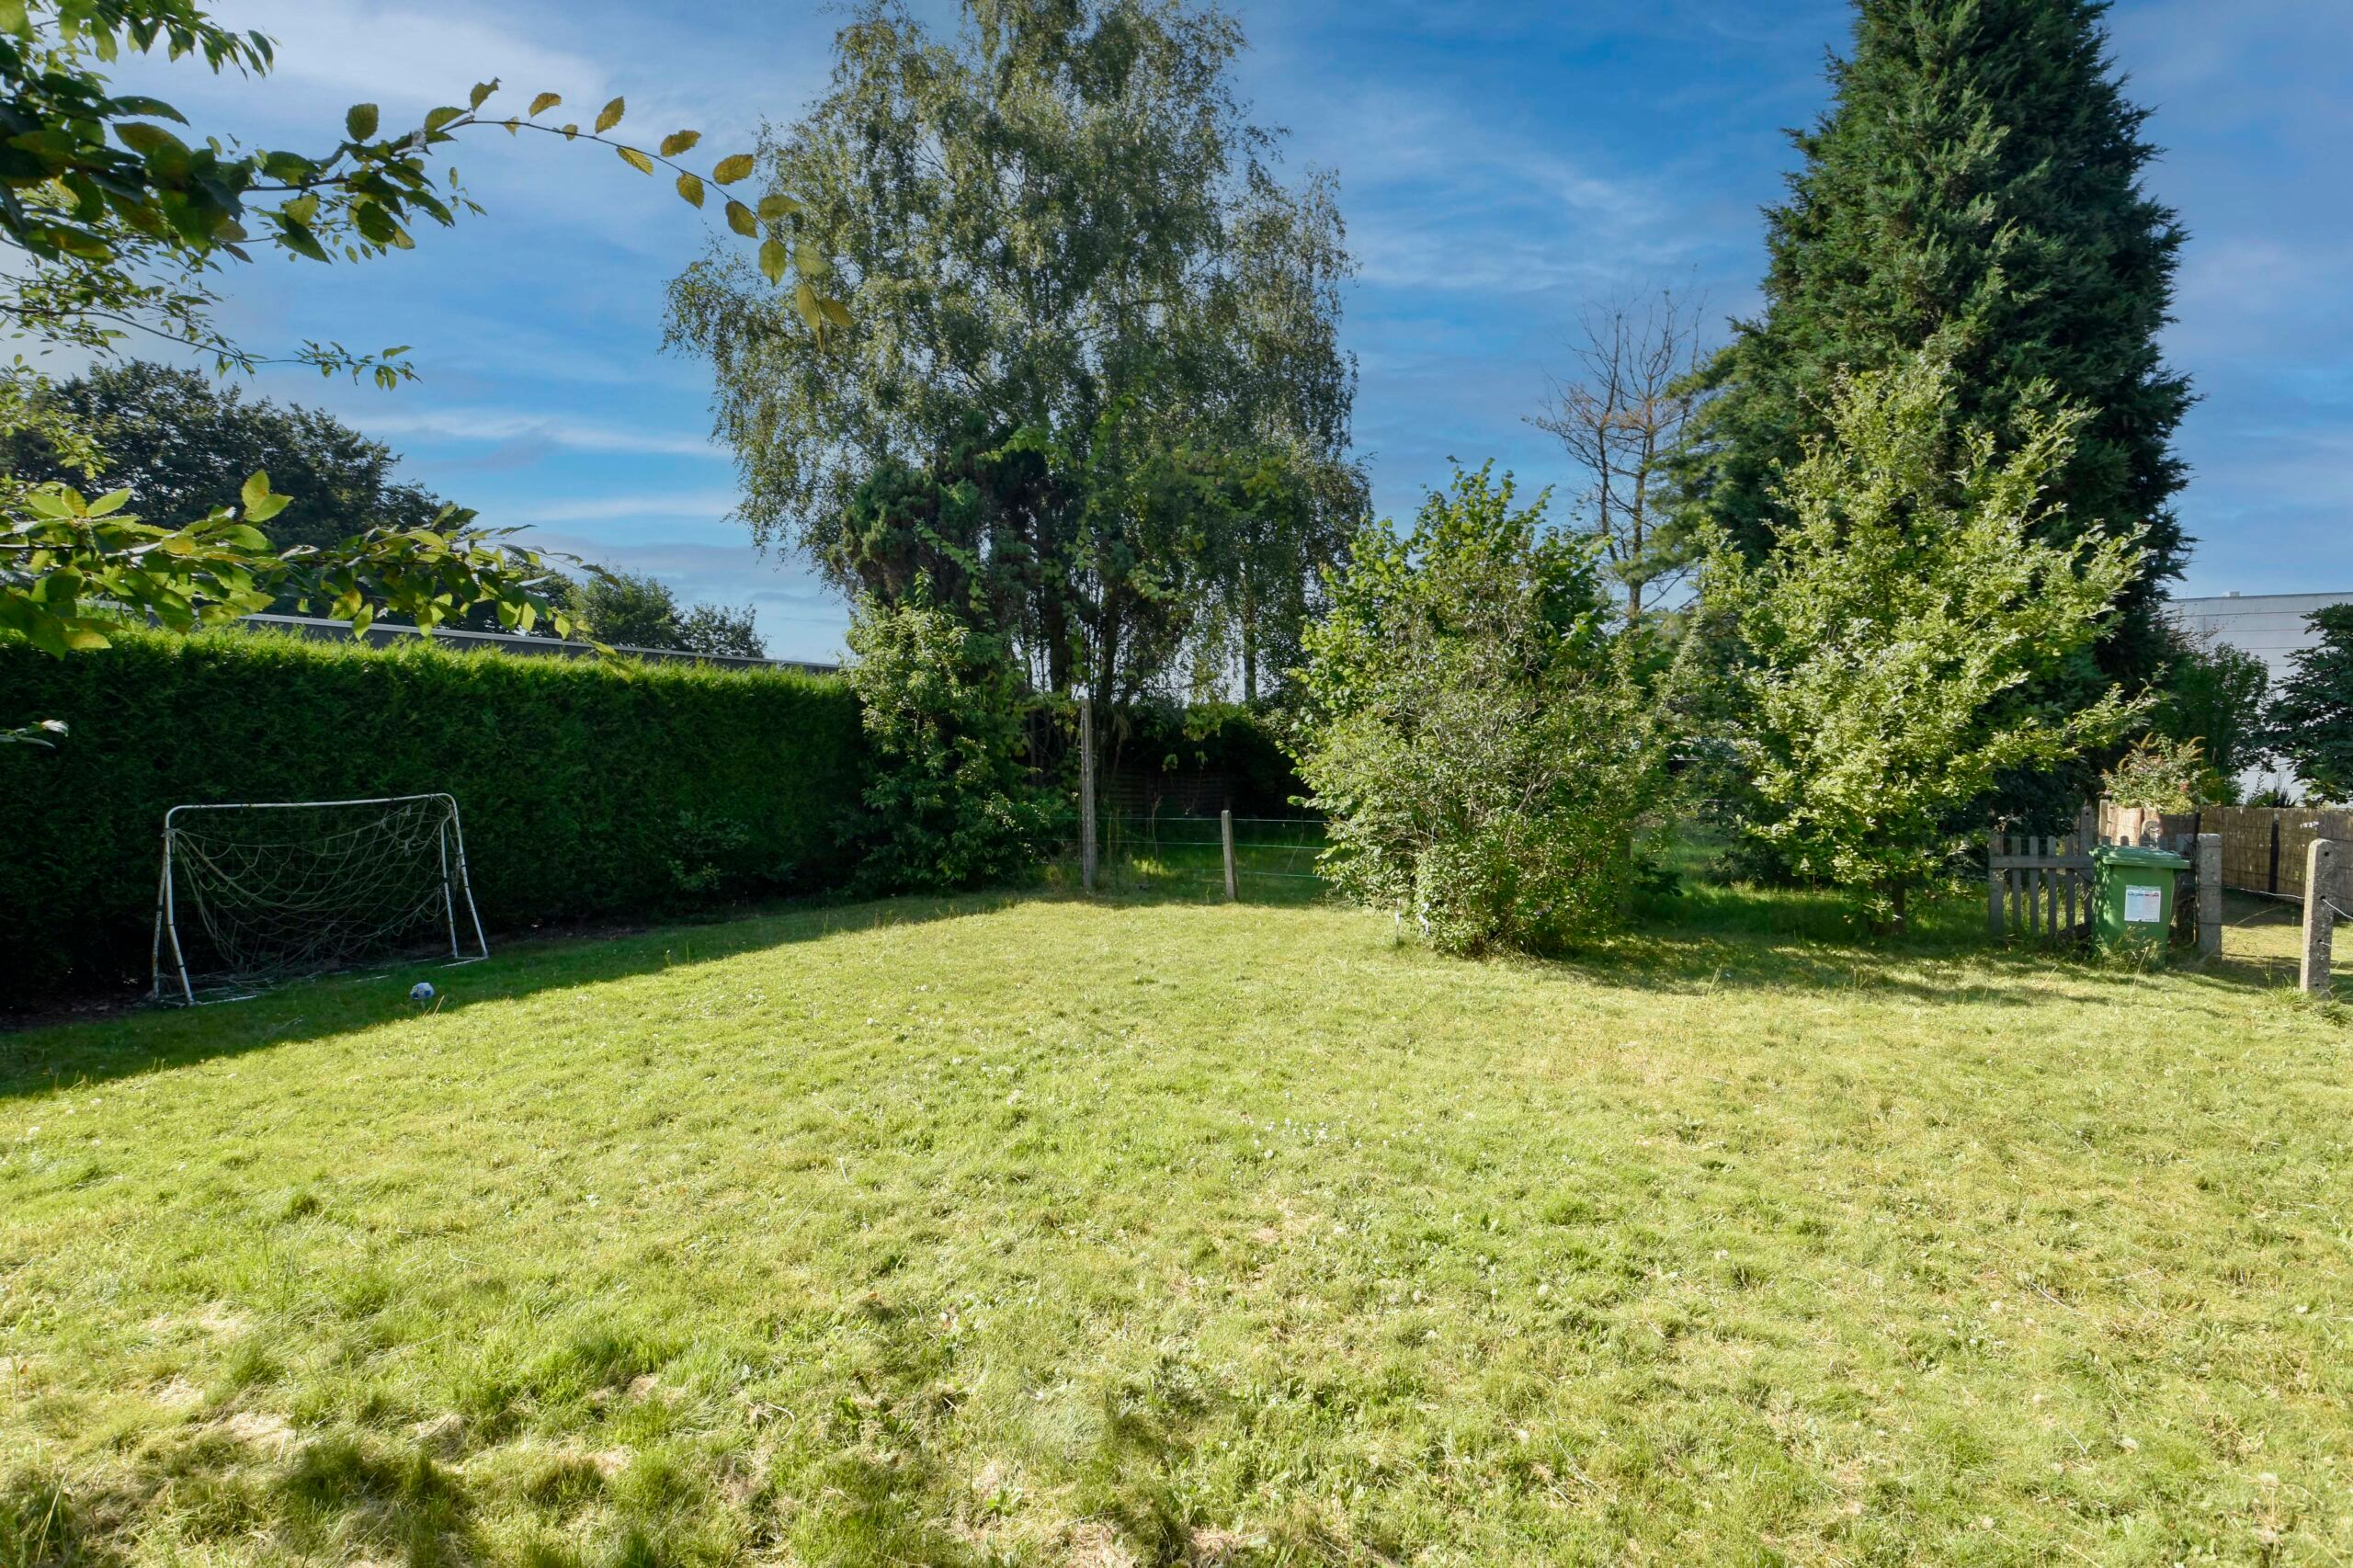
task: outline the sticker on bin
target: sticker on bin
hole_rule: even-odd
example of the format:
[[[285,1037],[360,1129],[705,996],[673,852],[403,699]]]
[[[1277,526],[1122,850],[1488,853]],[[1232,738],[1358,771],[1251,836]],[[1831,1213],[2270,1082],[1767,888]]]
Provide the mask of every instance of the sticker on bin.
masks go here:
[[[2129,924],[2160,924],[2162,920],[2162,891],[2154,887],[2129,886],[2124,891],[2124,921]]]

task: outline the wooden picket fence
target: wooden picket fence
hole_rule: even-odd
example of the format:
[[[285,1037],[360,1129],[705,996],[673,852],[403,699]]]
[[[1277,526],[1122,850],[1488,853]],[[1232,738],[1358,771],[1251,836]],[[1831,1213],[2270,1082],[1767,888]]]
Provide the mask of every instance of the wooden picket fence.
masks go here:
[[[1988,931],[1996,938],[2010,936],[2042,937],[2072,935],[2089,915],[2093,860],[2080,833],[2058,837],[1996,834],[1990,838],[1988,874]]]

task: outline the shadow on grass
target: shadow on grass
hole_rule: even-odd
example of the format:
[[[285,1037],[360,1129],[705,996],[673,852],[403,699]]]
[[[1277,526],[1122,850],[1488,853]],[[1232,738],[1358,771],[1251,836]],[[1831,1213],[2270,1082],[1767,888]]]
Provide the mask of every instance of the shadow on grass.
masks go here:
[[[789,905],[722,921],[681,923],[602,937],[574,935],[495,939],[491,959],[458,967],[435,959],[392,963],[296,982],[250,998],[188,1007],[152,1006],[97,1018],[0,1034],[0,1100],[358,1030],[417,1013],[407,994],[416,980],[429,980],[442,994],[434,1009],[442,1012],[707,962],[854,931],[971,917],[1052,893],[1028,891]]]
[[[1064,885],[1058,867],[1044,888],[967,895],[790,905],[721,922],[674,925],[600,937],[571,936],[506,941],[487,961],[452,970],[429,960],[299,983],[249,1000],[189,1009],[158,1008],[0,1036],[0,1100],[358,1030],[415,1014],[407,989],[421,977],[442,988],[441,1011],[604,983],[864,930],[971,918],[1022,903],[1081,901],[1108,911],[1223,903],[1222,882],[1148,863],[1109,867],[1091,899]],[[1923,901],[1907,933],[1873,935],[1845,903],[1827,894],[1698,882],[1677,895],[1644,898],[1629,931],[1552,960],[1511,960],[1594,984],[1679,994],[1768,990],[1901,997],[1927,1004],[2029,1007],[2052,998],[2054,983],[2086,996],[2147,983],[2146,972],[2045,943],[1992,944],[1984,932],[1982,902],[1963,892]],[[2242,1006],[2245,993],[2293,982],[2293,962],[2227,949],[2222,960],[2175,959],[2176,983],[2188,988],[2184,1005]],[[1331,902],[1319,883],[1276,883],[1271,893],[1245,881],[1244,902],[1274,915],[1306,914]],[[2245,925],[2278,924],[2277,913],[2258,907],[2244,913]]]

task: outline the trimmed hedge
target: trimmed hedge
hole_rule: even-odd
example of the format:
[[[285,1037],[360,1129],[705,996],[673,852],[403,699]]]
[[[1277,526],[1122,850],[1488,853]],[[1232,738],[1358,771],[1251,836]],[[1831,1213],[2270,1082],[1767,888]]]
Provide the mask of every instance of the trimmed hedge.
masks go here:
[[[131,629],[107,650],[59,659],[0,640],[0,713],[9,724],[61,717],[73,730],[55,749],[0,745],[0,798],[8,804],[10,842],[0,853],[0,1003],[21,1005],[56,994],[145,982],[164,812],[181,802],[353,798],[447,790],[460,801],[475,898],[493,932],[543,921],[674,909],[693,899],[824,887],[847,872],[840,829],[868,777],[857,704],[846,683],[792,673],[453,652],[427,643],[383,649],[239,630],[187,637]]]

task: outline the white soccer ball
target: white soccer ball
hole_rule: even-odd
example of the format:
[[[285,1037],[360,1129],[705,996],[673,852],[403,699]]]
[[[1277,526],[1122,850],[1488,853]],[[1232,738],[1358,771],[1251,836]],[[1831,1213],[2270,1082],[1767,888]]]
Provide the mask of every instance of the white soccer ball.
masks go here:
[[[420,982],[413,986],[409,994],[411,1000],[420,1005],[431,1001],[436,994],[435,987],[428,982]]]

